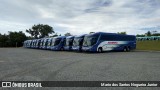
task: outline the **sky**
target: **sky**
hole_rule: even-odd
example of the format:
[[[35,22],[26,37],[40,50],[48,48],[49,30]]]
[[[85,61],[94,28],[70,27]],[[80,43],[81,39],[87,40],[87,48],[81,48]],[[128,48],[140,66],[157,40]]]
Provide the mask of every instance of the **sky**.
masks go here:
[[[131,34],[133,35],[146,33],[148,31],[156,31],[160,32],[160,0],[0,0],[0,32],[1,34],[8,33],[8,31],[22,31],[26,33],[28,35],[25,31],[30,28],[35,24],[47,24],[53,27],[55,32],[62,35],[68,32],[69,32],[74,35],[87,34],[85,33],[94,32],[109,32],[113,33],[122,32],[127,32],[127,34]]]

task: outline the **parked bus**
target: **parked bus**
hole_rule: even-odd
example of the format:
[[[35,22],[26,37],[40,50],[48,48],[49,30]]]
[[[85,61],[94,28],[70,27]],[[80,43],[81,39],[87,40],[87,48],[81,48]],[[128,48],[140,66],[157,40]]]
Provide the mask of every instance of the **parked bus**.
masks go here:
[[[77,51],[81,51],[83,43],[84,38],[86,34],[78,36],[77,37],[76,35],[73,41],[73,43],[72,50]]]
[[[23,47],[27,47],[27,40],[23,42]]]
[[[72,50],[73,40],[74,40],[74,36],[68,36],[67,38],[66,36],[66,41],[64,46],[64,50]]]
[[[47,49],[50,50],[51,49],[52,39],[54,38],[49,38],[48,41],[47,45]]]
[[[84,39],[82,49],[84,51],[98,52],[109,51],[116,50],[116,51],[118,50],[129,51],[136,48],[136,37],[133,35],[125,35],[113,33],[111,33],[98,32],[96,33],[90,34],[85,36]]]
[[[27,47],[27,48],[31,48],[32,42],[32,40],[28,40]]]
[[[49,38],[44,38],[43,41],[42,49],[47,49],[48,41]]]
[[[58,36],[60,37],[55,37],[52,39],[52,43],[50,48],[52,49],[50,50],[57,50],[55,51],[60,50],[64,50],[64,45],[66,37],[67,36]]]
[[[41,38],[40,44],[39,48],[42,49],[43,47],[44,38]]]
[[[29,44],[29,40],[26,40],[25,43],[25,47],[28,48]]]
[[[152,40],[160,40],[160,36],[145,36],[143,37],[136,37],[137,41],[141,41]]]
[[[33,41],[32,39],[32,44],[31,48],[35,48],[36,43],[36,39],[34,39]]]
[[[41,39],[36,39],[35,48],[38,49],[39,49],[40,45]]]

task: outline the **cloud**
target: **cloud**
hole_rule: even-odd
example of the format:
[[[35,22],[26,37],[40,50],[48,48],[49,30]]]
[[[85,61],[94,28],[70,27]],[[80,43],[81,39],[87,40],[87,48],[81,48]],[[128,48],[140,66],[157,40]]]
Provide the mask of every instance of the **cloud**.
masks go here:
[[[0,23],[0,33],[4,33],[8,31],[15,30],[19,31],[20,30],[24,31],[29,28],[34,24],[38,24],[40,23],[44,24],[48,24],[53,27],[56,32],[63,34],[69,32],[76,35],[92,32],[96,32],[100,31],[105,32],[118,32],[125,31],[129,34],[142,34],[147,32],[147,30],[155,30],[160,31],[159,29],[160,17],[160,10],[157,8],[160,8],[160,1],[158,0],[142,0],[144,1],[136,0],[84,0],[75,0],[49,0],[45,1],[39,0],[13,0],[15,1],[7,0],[1,0],[0,7],[1,10],[0,15],[1,22]],[[150,29],[145,29],[145,28],[149,28]]]

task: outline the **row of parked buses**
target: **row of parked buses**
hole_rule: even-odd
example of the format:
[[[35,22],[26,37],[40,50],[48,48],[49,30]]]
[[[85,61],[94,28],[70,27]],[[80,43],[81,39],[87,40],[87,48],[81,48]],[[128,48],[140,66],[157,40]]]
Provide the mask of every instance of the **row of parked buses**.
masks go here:
[[[141,41],[152,40],[160,40],[160,36],[146,36],[144,37],[136,37],[137,41]]]
[[[125,51],[129,51],[136,48],[136,37],[133,35],[124,35],[113,33],[98,32],[96,33],[90,34],[86,34],[78,36],[61,36],[46,38],[36,39],[32,40],[28,40],[24,41],[24,47],[29,48],[46,49],[57,51],[61,51],[65,50],[70,51],[85,51],[96,52],[111,51],[115,50],[116,51],[120,51],[118,50]]]

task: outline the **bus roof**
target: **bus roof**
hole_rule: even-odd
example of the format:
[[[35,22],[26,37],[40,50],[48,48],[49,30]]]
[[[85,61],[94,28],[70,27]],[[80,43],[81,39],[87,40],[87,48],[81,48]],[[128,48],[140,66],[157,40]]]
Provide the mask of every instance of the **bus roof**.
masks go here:
[[[82,37],[88,34],[81,34],[83,35],[74,36],[77,37]]]
[[[70,39],[68,38],[74,38],[76,36],[67,36],[66,38]]]
[[[99,34],[112,35],[121,35],[122,37],[123,34],[112,33],[102,32],[95,32],[97,33],[88,34],[87,36]],[[134,35],[126,35],[129,36],[136,36]]]
[[[58,37],[53,37],[56,38],[66,38],[66,36],[56,36]]]

